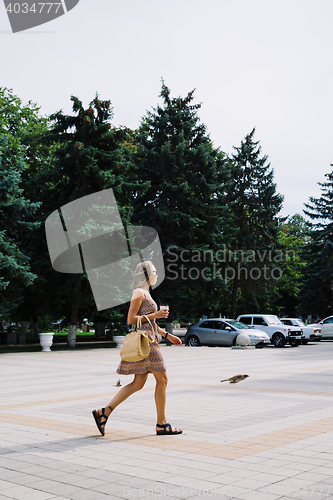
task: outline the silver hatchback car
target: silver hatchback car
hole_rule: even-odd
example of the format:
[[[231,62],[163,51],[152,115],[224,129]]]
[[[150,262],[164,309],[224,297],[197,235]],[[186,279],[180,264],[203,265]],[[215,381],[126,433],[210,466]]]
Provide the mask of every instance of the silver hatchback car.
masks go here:
[[[251,327],[239,321],[232,319],[211,318],[202,320],[190,326],[187,331],[184,338],[184,343],[190,347],[203,345],[212,346],[231,346],[236,345],[236,338],[241,333],[246,333],[250,340],[250,345],[258,347],[262,347],[270,343],[270,338],[266,333]]]

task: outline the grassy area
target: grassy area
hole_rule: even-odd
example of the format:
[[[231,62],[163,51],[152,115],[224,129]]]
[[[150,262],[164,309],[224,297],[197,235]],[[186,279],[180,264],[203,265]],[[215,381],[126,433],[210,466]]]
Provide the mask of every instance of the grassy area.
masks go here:
[[[94,331],[90,332],[83,332],[79,331],[76,335],[76,341],[79,342],[91,342],[95,340],[95,333]],[[67,342],[67,339],[68,331],[61,331],[59,332],[53,332],[54,334],[53,339],[53,343],[62,343]],[[34,332],[29,331],[26,336],[26,343],[36,343]],[[100,338],[102,339],[100,340],[105,340],[105,336]]]

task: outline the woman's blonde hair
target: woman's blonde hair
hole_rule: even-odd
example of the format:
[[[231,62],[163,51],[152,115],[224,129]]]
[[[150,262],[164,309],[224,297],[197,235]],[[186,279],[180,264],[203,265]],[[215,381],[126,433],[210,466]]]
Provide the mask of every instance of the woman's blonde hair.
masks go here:
[[[152,273],[153,262],[149,261],[145,261],[140,263],[136,266],[135,273],[133,281],[133,288],[139,288],[145,285],[148,281]]]

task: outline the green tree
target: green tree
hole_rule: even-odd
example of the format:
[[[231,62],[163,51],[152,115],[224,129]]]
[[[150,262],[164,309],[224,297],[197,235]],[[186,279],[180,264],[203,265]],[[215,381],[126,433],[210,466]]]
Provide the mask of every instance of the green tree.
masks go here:
[[[325,174],[327,181],[322,183],[318,183],[321,187],[322,195],[318,198],[310,197],[310,202],[306,204],[304,212],[312,220],[310,233],[311,239],[305,248],[304,255],[306,262],[306,266],[304,270],[304,277],[300,293],[300,312],[307,315],[309,314],[318,315],[324,317],[332,314],[333,306],[333,296],[332,292],[333,274],[333,172]]]
[[[295,214],[282,223],[279,228],[278,237],[279,246],[283,253],[283,259],[279,266],[283,274],[281,278],[276,285],[276,299],[275,306],[277,311],[286,316],[293,317],[298,315],[299,300],[298,298],[303,278],[303,274],[306,263],[302,255],[304,249],[309,242],[309,223],[299,214]]]
[[[2,135],[0,142],[0,268],[1,272],[0,281],[0,316],[7,318],[23,302],[23,290],[32,283],[37,276],[31,272],[30,259],[25,250],[25,241],[29,236],[35,225],[32,221],[32,214],[36,211],[38,204],[32,203],[24,197],[22,186],[22,173],[27,167],[19,157],[14,160],[10,144],[6,137]],[[3,157],[7,158],[7,166],[4,165]],[[11,155],[10,161],[8,166],[8,159]]]
[[[132,160],[132,155],[135,148],[131,130],[124,128],[115,128],[110,123],[113,113],[110,101],[101,101],[97,95],[88,108],[84,108],[81,101],[76,97],[72,96],[74,115],[65,115],[60,111],[50,116],[52,124],[50,131],[41,141],[46,144],[56,144],[57,148],[54,152],[54,159],[48,169],[43,171],[39,177],[40,197],[43,202],[45,220],[48,215],[62,206],[81,197],[110,188],[113,190],[123,222],[127,223],[131,215],[131,203],[133,194],[137,189]],[[62,275],[53,271],[55,283],[56,281],[57,294],[70,301],[70,325],[68,337],[68,346],[75,347],[76,327],[79,317],[80,305],[85,304],[84,315],[95,314],[100,322],[111,316],[109,311],[105,311],[100,314],[97,313],[87,279],[86,274]],[[66,291],[70,290],[70,299]]]
[[[170,303],[170,320],[176,311],[189,318],[202,313],[207,305],[212,303],[216,284],[211,272],[212,261],[204,261],[204,251],[217,249],[222,240],[222,235],[227,209],[219,203],[225,194],[225,185],[228,179],[229,173],[224,154],[213,146],[204,124],[200,123],[198,112],[201,105],[193,103],[194,91],[189,92],[186,97],[172,98],[168,87],[162,82],[161,95],[163,103],[147,113],[143,119],[137,135],[138,147],[136,158],[142,189],[136,194],[133,204],[134,208],[133,221],[157,229],[160,238],[166,265],[166,279],[156,291],[157,300],[161,297]],[[206,268],[205,275],[201,273]]]
[[[24,290],[31,285],[37,276],[31,269],[31,257],[29,245],[32,235],[38,226],[36,216],[40,204],[31,197],[26,191],[27,180],[30,173],[36,166],[42,156],[41,149],[35,144],[36,138],[42,130],[47,130],[46,120],[40,117],[38,107],[30,102],[26,105],[10,90],[3,87],[0,90],[0,150],[1,154],[0,163],[0,255],[1,279],[1,315],[11,315],[23,301]]]
[[[267,311],[271,307],[274,282],[271,272],[275,265],[269,257],[277,246],[277,238],[280,220],[278,216],[282,206],[283,196],[276,192],[276,185],[273,181],[274,173],[267,161],[267,155],[261,156],[261,146],[254,140],[255,128],[242,141],[240,147],[234,148],[235,152],[230,158],[232,165],[232,183],[228,193],[227,204],[234,221],[235,231],[230,236],[229,250],[232,256],[229,265],[235,272],[229,274],[234,278],[230,280],[231,292],[230,317],[236,317],[237,301],[241,302],[242,306],[252,310],[258,310],[264,307]]]

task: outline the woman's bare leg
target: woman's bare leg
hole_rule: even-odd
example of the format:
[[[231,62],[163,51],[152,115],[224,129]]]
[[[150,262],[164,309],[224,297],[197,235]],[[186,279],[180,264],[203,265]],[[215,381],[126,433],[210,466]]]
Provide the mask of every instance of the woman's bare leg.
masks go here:
[[[157,415],[157,423],[162,425],[167,423],[165,415],[166,397],[166,392],[167,384],[168,380],[166,371],[165,370],[161,371],[152,372],[156,380],[155,396],[155,400]]]
[[[157,415],[157,423],[160,425],[165,425],[167,422],[165,414],[166,400],[166,390],[168,381],[167,374],[165,370],[159,371],[152,372],[156,380],[155,396],[155,400]],[[173,426],[172,428],[172,433],[176,430]],[[156,427],[156,430],[161,430],[161,429]]]
[[[132,382],[126,385],[119,391],[105,408],[104,413],[108,417],[114,409],[131,395],[136,392],[142,389],[146,382],[148,376],[148,372],[143,374],[135,374],[134,378]],[[101,423],[101,427],[105,428],[105,422],[103,422],[103,416]],[[102,415],[102,409],[98,409],[97,412],[100,415]]]

